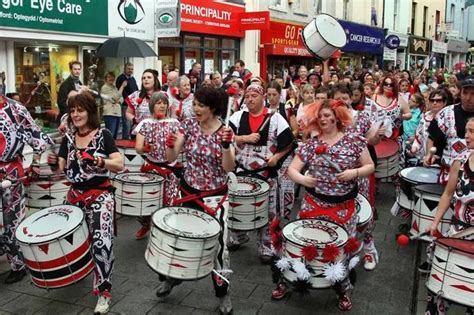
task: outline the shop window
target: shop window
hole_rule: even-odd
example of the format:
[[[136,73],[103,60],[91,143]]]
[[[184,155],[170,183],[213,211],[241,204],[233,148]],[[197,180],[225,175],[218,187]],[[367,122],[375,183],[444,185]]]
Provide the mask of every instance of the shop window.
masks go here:
[[[54,112],[57,111],[57,92],[62,81],[70,75],[69,66],[69,62],[78,59],[77,48],[64,46],[38,45],[33,46],[17,44],[14,49],[15,61],[15,72],[16,76],[15,85],[17,91],[20,95],[20,100],[27,108],[39,126],[46,132],[51,132],[56,131],[57,127]]]
[[[168,38],[159,38],[159,45],[177,45],[181,44],[181,41],[182,37],[170,37]]]
[[[232,39],[222,39],[222,48],[233,49],[236,47],[236,41]]]
[[[161,61],[162,59],[162,64],[165,65],[165,64],[170,65],[170,69],[180,68],[180,50],[179,48],[167,47],[160,47],[159,50],[160,55],[159,57]]]
[[[230,69],[230,67],[234,65],[236,59],[235,55],[237,53],[233,50],[223,50],[222,53],[222,69],[223,77],[225,77],[225,74],[229,73]]]
[[[208,37],[204,38],[204,47],[216,47],[216,49],[219,45],[218,44],[218,39],[216,38],[206,38]]]
[[[187,74],[192,67],[193,63],[198,62],[200,62],[201,58],[201,50],[199,49],[186,49],[184,53],[185,60],[184,61],[184,73]]]
[[[204,52],[204,73],[205,75],[209,75],[215,71],[219,71],[218,56],[219,51],[215,50],[207,50],[205,51]]]
[[[184,44],[187,46],[196,47],[200,47],[201,45],[201,37],[197,36],[192,36],[186,35],[184,38]]]

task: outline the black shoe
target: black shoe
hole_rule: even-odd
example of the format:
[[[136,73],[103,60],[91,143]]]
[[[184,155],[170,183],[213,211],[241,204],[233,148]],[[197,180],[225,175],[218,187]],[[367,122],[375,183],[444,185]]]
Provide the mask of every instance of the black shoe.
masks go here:
[[[431,268],[431,264],[430,264],[426,261],[422,263],[418,266],[418,271],[423,274],[427,274],[430,273]]]
[[[7,277],[4,282],[6,284],[12,284],[21,281],[26,275],[26,270],[24,269],[17,271],[10,271],[9,275]]]

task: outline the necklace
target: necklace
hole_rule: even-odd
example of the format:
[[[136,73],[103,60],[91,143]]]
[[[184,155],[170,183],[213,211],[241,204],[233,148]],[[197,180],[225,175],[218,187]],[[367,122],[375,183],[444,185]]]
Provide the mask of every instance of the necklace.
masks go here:
[[[93,130],[94,132],[94,129],[90,129],[86,131],[87,132],[81,133],[78,129],[77,131],[77,135],[80,137],[85,137],[91,133]]]

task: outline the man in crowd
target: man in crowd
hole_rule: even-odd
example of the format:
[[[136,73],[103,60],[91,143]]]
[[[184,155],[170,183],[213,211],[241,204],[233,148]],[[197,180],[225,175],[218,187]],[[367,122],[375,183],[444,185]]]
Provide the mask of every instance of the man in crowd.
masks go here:
[[[175,71],[170,71],[167,76],[167,79],[165,84],[163,85],[162,90],[165,92],[167,92],[172,88],[177,86],[177,80],[179,76],[179,73]]]
[[[235,61],[234,67],[235,71],[236,71],[240,74],[240,78],[244,81],[244,85],[252,76],[252,74],[250,70],[245,68],[245,63],[243,60],[239,59]]]
[[[69,63],[70,75],[67,79],[63,81],[60,87],[58,94],[58,103],[59,111],[58,122],[63,115],[67,113],[67,100],[68,96],[71,91],[79,91],[82,86],[82,81],[81,83],[80,78],[82,67],[81,62],[77,61],[73,61]]]
[[[134,69],[134,65],[131,63],[126,63],[124,67],[124,72],[117,77],[116,81],[116,85],[117,89],[120,89],[124,81],[128,82],[123,90],[122,94],[124,101],[122,104],[122,139],[130,139],[130,122],[126,118],[127,104],[125,100],[129,95],[138,90],[138,86],[136,80],[133,76]]]

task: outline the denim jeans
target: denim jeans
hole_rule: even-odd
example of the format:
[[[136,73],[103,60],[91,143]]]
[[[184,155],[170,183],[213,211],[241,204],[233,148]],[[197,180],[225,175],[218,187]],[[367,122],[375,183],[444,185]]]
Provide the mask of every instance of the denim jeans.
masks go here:
[[[122,129],[122,139],[130,139],[130,123],[126,118],[126,116],[127,106],[122,105],[122,115],[121,119]]]
[[[105,124],[105,128],[109,130],[112,134],[114,139],[117,139],[117,137],[120,125],[121,117],[117,116],[113,116],[105,115],[103,118]]]

